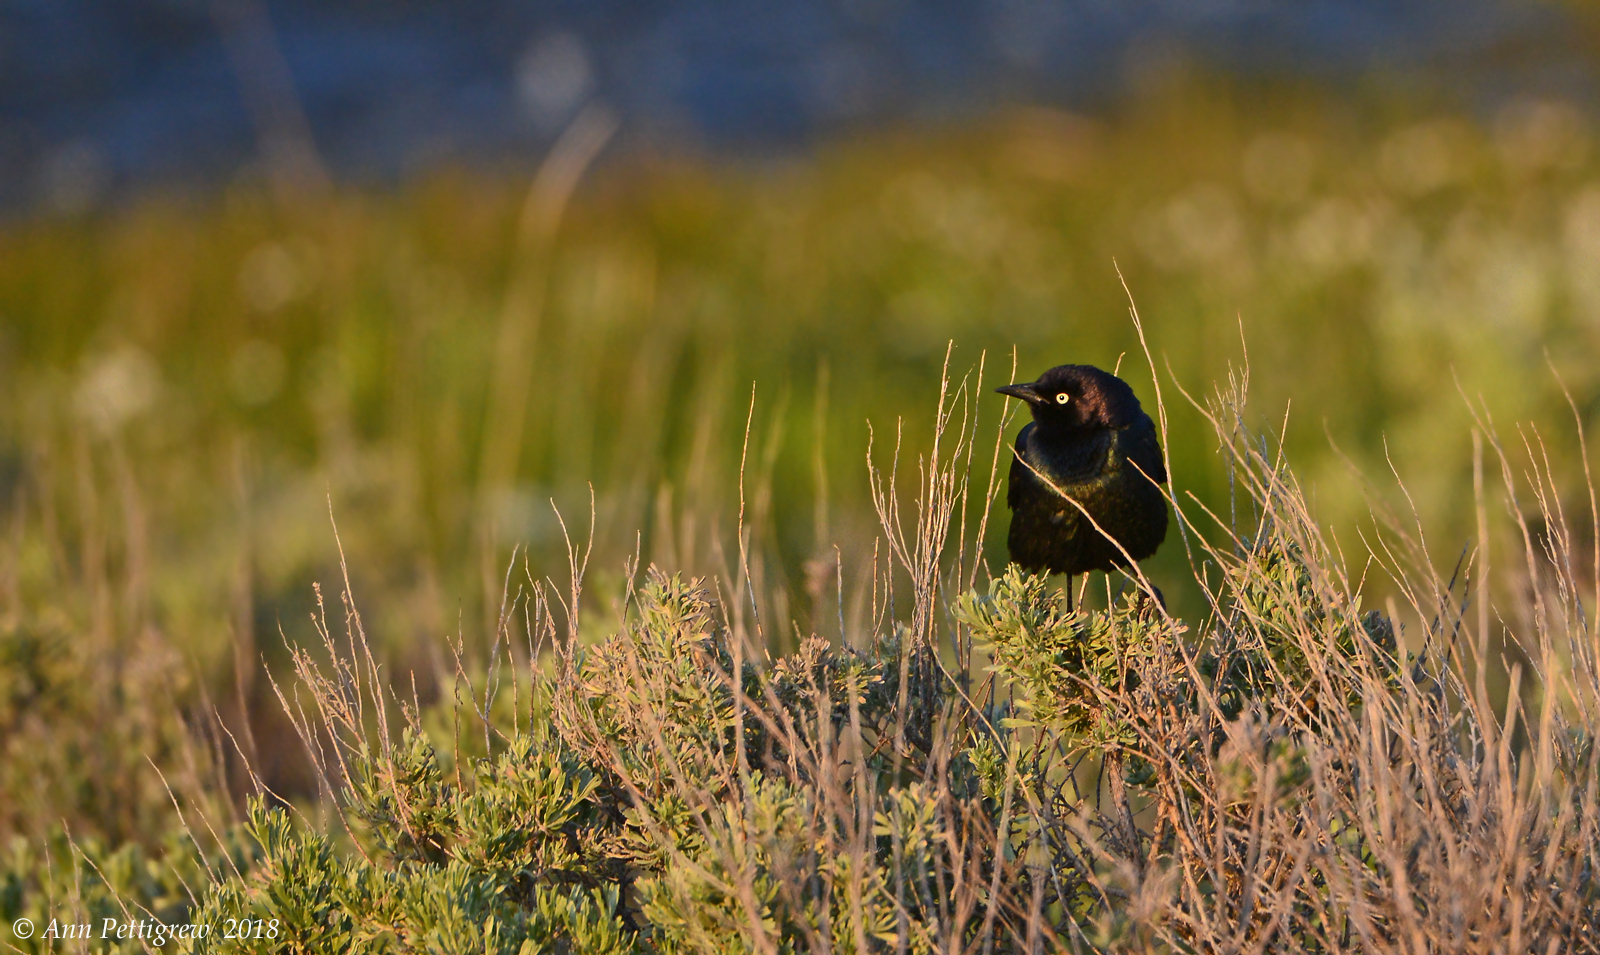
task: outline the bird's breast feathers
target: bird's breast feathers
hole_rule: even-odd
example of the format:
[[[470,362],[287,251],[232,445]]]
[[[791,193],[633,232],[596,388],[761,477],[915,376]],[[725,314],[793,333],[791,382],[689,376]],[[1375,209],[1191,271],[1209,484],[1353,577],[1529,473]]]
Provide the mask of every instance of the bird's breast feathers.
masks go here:
[[[1017,450],[1036,479],[1045,484],[1053,484],[1064,490],[1070,487],[1084,488],[1114,477],[1124,466],[1121,436],[1123,429],[1103,429],[1083,435],[1080,439],[1068,442],[1043,441],[1032,422],[1018,435]]]

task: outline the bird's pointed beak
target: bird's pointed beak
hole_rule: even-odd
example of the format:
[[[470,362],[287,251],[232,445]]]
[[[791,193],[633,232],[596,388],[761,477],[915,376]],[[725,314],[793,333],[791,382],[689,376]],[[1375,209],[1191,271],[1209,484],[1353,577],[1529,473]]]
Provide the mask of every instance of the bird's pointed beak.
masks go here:
[[[1004,386],[994,389],[999,393],[1031,403],[1037,401],[1039,397],[1032,383],[1019,383]]]

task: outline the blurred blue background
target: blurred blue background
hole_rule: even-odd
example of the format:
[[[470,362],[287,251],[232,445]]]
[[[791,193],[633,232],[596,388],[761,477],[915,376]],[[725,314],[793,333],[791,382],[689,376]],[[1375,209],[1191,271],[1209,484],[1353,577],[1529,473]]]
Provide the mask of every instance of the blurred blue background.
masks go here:
[[[1594,19],[1573,6],[1508,0],[1132,0],[925,2],[902,0],[707,2],[703,0],[548,2],[473,0],[453,3],[272,0],[7,0],[0,8],[0,205],[74,210],[134,186],[185,186],[263,172],[261,162],[303,174],[390,182],[445,163],[530,163],[583,102],[602,101],[622,116],[624,147],[764,151],[789,149],[824,135],[892,122],[947,123],[1017,101],[1103,111],[1182,61],[1258,80],[1293,77],[1343,86],[1371,82],[1483,112],[1509,95],[1545,95],[1593,103],[1596,90]]]

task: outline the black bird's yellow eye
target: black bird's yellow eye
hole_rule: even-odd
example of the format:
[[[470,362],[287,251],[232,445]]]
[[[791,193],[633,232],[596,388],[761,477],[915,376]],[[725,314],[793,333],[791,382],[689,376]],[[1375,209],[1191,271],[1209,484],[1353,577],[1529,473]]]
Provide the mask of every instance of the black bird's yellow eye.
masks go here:
[[[1056,395],[1056,403],[1064,405],[1069,402],[1070,398],[1068,393],[1063,392]]]

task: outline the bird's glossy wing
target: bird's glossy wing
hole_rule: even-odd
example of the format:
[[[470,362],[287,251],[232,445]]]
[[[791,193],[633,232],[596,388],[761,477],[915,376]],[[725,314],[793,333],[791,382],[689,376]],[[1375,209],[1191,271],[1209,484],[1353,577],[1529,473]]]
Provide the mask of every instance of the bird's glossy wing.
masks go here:
[[[1114,453],[1137,465],[1137,469],[1157,484],[1165,483],[1168,479],[1157,432],[1154,423],[1148,415],[1141,415],[1139,420],[1118,432],[1115,439],[1117,447]]]

